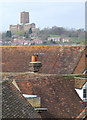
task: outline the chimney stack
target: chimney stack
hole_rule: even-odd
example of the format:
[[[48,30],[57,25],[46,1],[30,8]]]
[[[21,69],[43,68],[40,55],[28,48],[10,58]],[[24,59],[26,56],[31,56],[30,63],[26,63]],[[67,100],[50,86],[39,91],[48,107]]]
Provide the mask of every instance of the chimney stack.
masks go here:
[[[31,58],[31,62],[29,64],[29,71],[32,72],[38,72],[42,66],[42,64],[39,60],[38,62],[38,53],[36,53],[32,55]]]

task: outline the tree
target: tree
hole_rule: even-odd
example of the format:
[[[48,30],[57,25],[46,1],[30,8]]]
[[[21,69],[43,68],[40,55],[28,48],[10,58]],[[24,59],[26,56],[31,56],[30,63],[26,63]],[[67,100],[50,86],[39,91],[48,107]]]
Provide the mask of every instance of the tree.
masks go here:
[[[11,37],[12,36],[11,31],[7,31],[6,33],[6,37]]]
[[[1,33],[3,34],[0,33],[0,38],[1,36],[3,40],[6,39],[6,32]]]
[[[29,38],[28,33],[25,32],[24,35],[25,38]]]
[[[24,34],[24,37],[26,37],[26,31]]]
[[[28,34],[32,34],[32,28],[30,28]]]
[[[27,33],[25,37],[28,38],[28,34]]]

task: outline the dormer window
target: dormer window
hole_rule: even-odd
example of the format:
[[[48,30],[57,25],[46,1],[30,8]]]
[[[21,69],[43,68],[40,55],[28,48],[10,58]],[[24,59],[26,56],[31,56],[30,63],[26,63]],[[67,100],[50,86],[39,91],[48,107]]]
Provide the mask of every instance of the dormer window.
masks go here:
[[[85,102],[87,102],[87,82],[83,85],[82,89],[75,89],[81,99]]]

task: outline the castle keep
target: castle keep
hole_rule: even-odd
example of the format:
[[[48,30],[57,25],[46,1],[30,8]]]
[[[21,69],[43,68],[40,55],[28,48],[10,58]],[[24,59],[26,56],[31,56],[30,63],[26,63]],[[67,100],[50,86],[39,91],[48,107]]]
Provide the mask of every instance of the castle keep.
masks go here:
[[[29,23],[29,12],[26,12],[24,11],[20,13],[20,24],[14,25],[10,25],[10,28],[9,28],[12,34],[14,34],[19,31],[22,30],[26,32],[28,32],[30,28],[32,28],[32,32],[35,32],[37,28],[36,29],[35,23]]]

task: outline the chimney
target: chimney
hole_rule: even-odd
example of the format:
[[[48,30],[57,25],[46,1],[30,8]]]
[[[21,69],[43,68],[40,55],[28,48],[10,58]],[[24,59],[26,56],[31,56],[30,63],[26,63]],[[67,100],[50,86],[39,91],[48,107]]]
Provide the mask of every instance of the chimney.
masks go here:
[[[34,53],[31,57],[31,62],[29,64],[29,71],[32,72],[38,72],[42,66],[42,64],[39,60],[38,62],[38,53]]]

